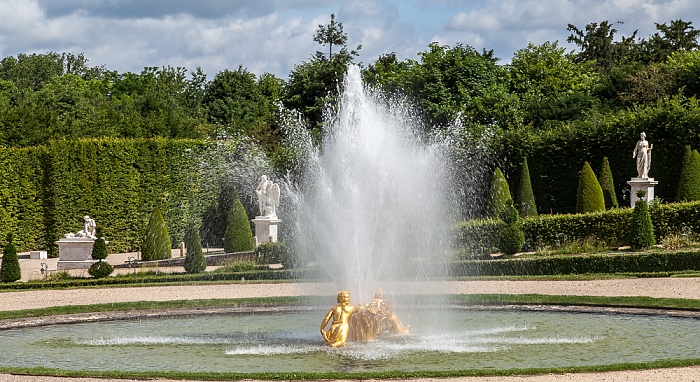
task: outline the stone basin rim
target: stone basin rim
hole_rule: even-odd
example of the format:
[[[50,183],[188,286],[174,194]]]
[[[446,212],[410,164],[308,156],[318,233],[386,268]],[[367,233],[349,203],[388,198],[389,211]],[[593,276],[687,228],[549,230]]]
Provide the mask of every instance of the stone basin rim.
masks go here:
[[[252,304],[244,306],[229,306],[186,308],[151,309],[141,310],[123,310],[53,315],[0,320],[0,331],[45,326],[100,322],[168,318],[181,318],[216,315],[269,314],[278,313],[299,313],[318,309],[320,307],[313,305],[281,304],[273,306]],[[515,304],[511,303],[499,304],[471,304],[467,303],[459,304],[452,303],[440,306],[446,309],[465,311],[508,311],[578,313],[622,315],[662,316],[671,317],[700,319],[700,310],[681,308],[654,308],[605,305],[541,304]]]

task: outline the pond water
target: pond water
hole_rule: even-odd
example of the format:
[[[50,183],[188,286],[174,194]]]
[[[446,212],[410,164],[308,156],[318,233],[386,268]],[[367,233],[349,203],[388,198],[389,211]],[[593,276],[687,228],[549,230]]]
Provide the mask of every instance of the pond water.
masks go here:
[[[314,310],[300,313],[235,315],[60,325],[0,331],[0,342],[5,356],[0,359],[0,367],[45,367],[72,370],[169,371],[206,372],[301,372],[428,371],[479,369],[543,368],[570,366],[584,366],[672,359],[700,358],[700,319],[659,316],[613,315],[580,313],[477,311],[450,311],[450,326],[430,327],[431,318],[414,312],[403,321],[414,325],[409,336],[390,336],[372,343],[350,343],[346,348],[332,349],[324,346],[318,329],[325,310]]]

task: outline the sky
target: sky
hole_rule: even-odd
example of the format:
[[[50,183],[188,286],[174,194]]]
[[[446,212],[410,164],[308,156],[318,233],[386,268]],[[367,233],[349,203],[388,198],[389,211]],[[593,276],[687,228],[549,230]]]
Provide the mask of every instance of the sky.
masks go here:
[[[366,66],[383,54],[395,52],[399,59],[416,59],[433,42],[450,46],[466,43],[479,51],[493,49],[501,64],[509,63],[515,52],[531,43],[538,45],[548,41],[558,41],[560,46],[574,51],[575,46],[566,42],[568,36],[567,23],[583,29],[586,24],[607,20],[616,25],[618,39],[638,29],[638,37],[648,37],[656,32],[655,23],[663,24],[678,19],[692,22],[695,28],[700,29],[700,5],[694,0],[358,0],[0,0],[0,58],[21,54],[56,52],[83,53],[91,66],[103,66],[108,70],[139,73],[146,66],[186,67],[189,71],[201,66],[210,79],[224,69],[236,70],[240,66],[257,75],[268,72],[286,80],[295,65],[308,60],[318,50],[325,51],[324,47],[313,41],[313,36],[319,25],[329,23],[331,13],[343,24],[350,50],[362,45],[357,61]]]

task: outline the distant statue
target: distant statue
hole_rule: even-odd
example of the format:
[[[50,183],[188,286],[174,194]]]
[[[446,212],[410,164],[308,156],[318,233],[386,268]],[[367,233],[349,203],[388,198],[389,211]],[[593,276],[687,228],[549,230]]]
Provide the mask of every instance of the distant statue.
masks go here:
[[[321,324],[320,331],[324,339],[325,344],[334,347],[345,346],[348,339],[349,331],[349,322],[350,318],[360,307],[350,306],[350,293],[342,289],[337,296],[337,301],[338,305],[330,309]],[[331,323],[330,329],[326,332],[325,328],[330,321]]]
[[[96,234],[96,224],[94,220],[87,215],[84,215],[84,229],[76,233],[71,233],[64,235],[67,238],[88,238],[93,240],[97,239]]]
[[[391,309],[389,304],[383,300],[383,292],[381,288],[378,288],[375,292],[374,298],[367,306],[367,310],[376,317],[378,324],[378,334],[379,334],[385,331],[391,334],[408,334],[411,327],[404,327],[396,314]]]
[[[646,135],[643,131],[640,135],[640,139],[637,143],[633,152],[633,158],[636,158],[637,168],[638,174],[638,178],[648,178],[648,173],[650,168],[651,158],[651,152],[653,148],[653,144],[650,145],[646,139]]]
[[[258,198],[260,216],[272,217],[276,217],[276,209],[279,205],[280,195],[280,189],[278,184],[268,180],[267,175],[262,175],[256,191]]]

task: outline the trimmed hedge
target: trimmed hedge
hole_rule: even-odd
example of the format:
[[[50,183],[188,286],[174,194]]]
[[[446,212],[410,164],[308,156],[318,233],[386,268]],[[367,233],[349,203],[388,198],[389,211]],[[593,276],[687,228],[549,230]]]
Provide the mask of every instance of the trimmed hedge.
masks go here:
[[[500,168],[495,168],[491,183],[488,198],[487,213],[489,217],[496,218],[500,216],[505,207],[508,200],[512,200],[512,198],[507,181]]]
[[[689,201],[700,200],[700,153],[696,150],[691,151],[690,146],[686,146],[676,197],[677,201]]]
[[[523,158],[518,191],[515,202],[516,207],[520,213],[520,216],[525,217],[537,216],[538,213],[532,188],[528,165],[527,158]]]
[[[585,213],[606,210],[603,192],[601,187],[589,163],[585,162],[580,174],[577,194],[576,213]]]
[[[600,255],[552,256],[520,259],[514,258],[498,260],[472,260],[456,262],[452,268],[451,276],[490,276],[523,275],[536,276],[545,275],[588,274],[613,273],[638,273],[692,271],[700,270],[700,251],[685,251],[673,253],[653,253]]]
[[[605,205],[606,209],[616,208],[620,207],[619,206],[616,195],[612,173],[609,162],[608,158],[604,157],[603,159],[601,171],[600,171],[598,180],[603,192],[604,196]]]
[[[255,245],[249,219],[245,210],[239,198],[236,197],[228,216],[228,224],[225,236],[224,245],[224,251],[227,253],[250,251],[254,249]],[[267,238],[257,238],[262,241]]]

